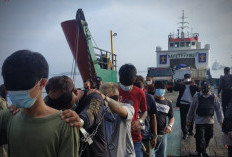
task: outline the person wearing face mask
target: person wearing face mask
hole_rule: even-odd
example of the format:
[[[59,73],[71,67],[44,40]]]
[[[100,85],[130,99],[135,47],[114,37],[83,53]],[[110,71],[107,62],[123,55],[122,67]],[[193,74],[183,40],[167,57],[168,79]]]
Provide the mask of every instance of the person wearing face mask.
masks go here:
[[[80,118],[83,123],[81,127],[82,127],[90,134],[95,135],[91,138],[93,142],[90,146],[87,142],[81,141],[80,150],[79,155],[85,157],[107,157],[107,148],[105,136],[104,122],[102,119],[104,112],[104,103],[102,97],[98,94],[94,93],[87,95],[87,90],[84,91],[76,89],[73,82],[70,77],[66,76],[56,76],[51,78],[50,78],[45,88],[48,95],[46,96],[45,101],[47,105],[57,109],[64,110],[64,113],[63,118],[66,118],[72,126],[80,127],[79,123],[74,122],[71,120]],[[66,109],[70,109],[75,111],[79,115],[75,115],[69,110],[65,110]],[[81,138],[83,138],[83,132],[81,132]]]
[[[149,74],[148,75],[147,73],[146,80],[144,91],[148,93],[149,94],[154,95],[154,84],[152,78]]]
[[[146,99],[144,91],[135,86],[133,86],[134,80],[135,82],[137,72],[135,67],[131,64],[125,64],[120,67],[119,72],[119,82],[120,80],[119,87],[119,94],[122,98],[121,102],[129,104],[133,106],[135,111],[135,113],[132,120],[131,128],[131,132],[135,150],[136,156],[137,157],[142,157],[143,155],[142,146],[142,142],[141,127],[144,126],[144,122],[146,118],[147,114],[147,110]],[[139,112],[141,113],[139,116]]]
[[[217,119],[220,125],[222,124],[223,120],[223,114],[219,100],[217,96],[210,91],[211,87],[209,82],[205,81],[204,80],[201,84],[201,92],[194,95],[193,100],[193,101],[188,112],[186,121],[186,125],[189,126],[192,121],[193,123],[193,119],[194,119],[196,132],[195,139],[196,137],[196,155],[194,152],[192,155],[207,157],[210,155],[206,152],[206,149],[209,145],[210,140],[213,136],[214,113],[215,111],[216,113]]]
[[[120,102],[121,98],[120,98],[118,89],[118,85],[112,82],[107,82],[109,83],[105,83],[100,86],[100,91],[99,91],[95,89],[89,91],[88,94],[91,93],[96,93],[100,94],[105,101],[105,107],[106,105],[105,111],[106,113],[104,118],[105,122],[105,130],[108,148],[108,157],[135,157],[135,152],[133,143],[131,135],[131,122],[134,115],[134,108],[130,104],[122,103]]]
[[[48,74],[48,64],[44,57],[41,54],[27,50],[22,50],[12,53],[4,62],[2,68],[2,74],[5,87],[8,92],[8,95],[13,104],[21,109],[16,115],[12,115],[9,110],[4,110],[0,111],[0,145],[8,143],[8,152],[10,157],[40,157],[44,156],[48,157],[61,156],[77,157],[79,148],[79,134],[77,128],[72,128],[63,120],[61,120],[60,115],[62,111],[59,111],[48,106],[44,102],[42,96],[42,91],[47,82]]]
[[[188,134],[189,135],[192,136],[193,134],[193,124],[186,128],[186,116],[188,112],[190,106],[193,100],[193,97],[195,93],[200,91],[198,87],[197,87],[192,79],[190,74],[186,73],[184,76],[184,80],[179,84],[176,84],[173,89],[176,91],[180,92],[179,93],[177,100],[176,106],[179,107],[180,107],[181,125],[181,127],[183,135],[183,139],[186,139]]]
[[[152,157],[167,157],[167,134],[172,132],[172,127],[174,124],[174,116],[172,104],[170,101],[165,98],[166,88],[166,84],[162,81],[156,81],[155,84],[155,97],[157,112],[156,116],[157,122],[157,135],[158,133],[157,142],[155,148],[152,149]],[[167,118],[169,119],[167,124]]]

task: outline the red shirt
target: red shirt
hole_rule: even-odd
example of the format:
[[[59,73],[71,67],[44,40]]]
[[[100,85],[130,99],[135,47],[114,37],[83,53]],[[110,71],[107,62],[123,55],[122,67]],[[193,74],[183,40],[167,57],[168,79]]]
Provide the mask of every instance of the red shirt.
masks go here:
[[[120,102],[131,104],[134,108],[135,112],[133,117],[132,122],[137,120],[139,117],[139,111],[143,113],[143,112],[147,111],[146,99],[144,91],[135,86],[133,86],[132,90],[128,92],[122,90],[120,86],[119,87],[119,95],[122,96],[122,101]],[[133,141],[134,143],[138,142],[142,140],[142,136],[140,131],[133,131],[135,132],[131,132]]]

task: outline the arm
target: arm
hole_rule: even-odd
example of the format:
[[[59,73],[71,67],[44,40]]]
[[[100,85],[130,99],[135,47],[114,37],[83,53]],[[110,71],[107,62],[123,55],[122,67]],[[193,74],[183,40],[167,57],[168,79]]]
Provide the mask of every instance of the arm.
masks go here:
[[[218,97],[222,89],[222,77],[221,75],[219,82],[218,93]]]
[[[222,126],[223,118],[223,114],[222,110],[218,97],[215,96],[214,107],[216,112],[217,118],[217,119],[220,125],[221,124]]]
[[[65,122],[61,130],[60,137],[59,148],[58,153],[58,157],[62,157],[66,156],[71,157],[77,157],[79,154],[79,145],[80,139],[79,134],[79,130],[76,128],[71,127],[67,124]]]
[[[106,96],[105,99],[108,104],[109,108],[115,113],[118,114],[123,118],[127,118],[128,113],[126,109],[122,106],[121,105],[120,103]]]
[[[93,95],[93,93],[89,99],[87,103],[86,101],[86,106],[85,108],[79,115],[80,118],[83,119],[84,123],[84,126],[82,126],[86,129],[91,128],[94,124],[97,119],[102,115],[103,111],[104,104],[102,98],[101,99],[100,95],[97,94]]]
[[[88,92],[88,94],[92,93],[96,93],[100,95],[101,95],[102,99],[106,101],[107,102],[110,109],[115,113],[120,115],[121,117],[126,118],[127,118],[128,113],[126,109],[123,107],[122,107],[120,103],[106,96],[99,91],[97,90],[91,90]]]
[[[193,122],[193,118],[194,118],[195,111],[198,101],[198,94],[195,94],[193,98],[193,101],[191,105],[190,104],[190,108],[188,112],[186,120],[186,124],[189,125],[189,123]]]
[[[174,114],[172,104],[169,103],[170,109],[168,113],[168,117],[169,119],[168,124],[165,128],[164,130],[166,134],[173,132],[172,131],[172,127],[174,124]]]

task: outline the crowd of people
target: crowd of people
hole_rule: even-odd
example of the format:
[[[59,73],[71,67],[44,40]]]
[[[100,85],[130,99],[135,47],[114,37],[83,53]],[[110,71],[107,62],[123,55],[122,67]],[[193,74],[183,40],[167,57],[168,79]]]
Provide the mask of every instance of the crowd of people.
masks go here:
[[[162,81],[153,80],[151,76],[147,75],[146,80],[142,76],[138,75],[135,66],[131,64],[125,64],[120,67],[119,72],[119,83],[107,82],[103,82],[101,77],[96,77],[96,87],[92,86],[91,80],[83,80],[83,85],[84,89],[76,88],[71,78],[67,76],[56,76],[48,79],[49,66],[45,58],[39,53],[26,50],[20,50],[9,56],[4,62],[2,68],[2,73],[4,84],[0,88],[0,156],[9,157],[78,157],[167,157],[167,134],[171,133],[175,121],[172,101],[166,98],[166,83]],[[200,88],[195,84],[190,74],[186,74],[180,84],[174,85],[174,90],[179,92],[176,106],[180,108],[181,124],[181,128],[184,140],[189,136],[193,136],[193,125],[195,122],[196,154],[191,155],[208,157],[209,155],[206,150],[213,135],[214,113],[216,113],[217,119],[224,133],[224,141],[225,145],[228,149],[228,155],[232,156],[231,152],[232,148],[232,104],[232,99],[230,100],[232,93],[232,75],[230,75],[230,69],[225,68],[225,75],[220,78],[220,86],[218,91],[218,95],[212,94],[210,82],[202,81]],[[7,98],[10,98],[12,104],[7,110]],[[219,99],[219,95],[222,90],[222,108]],[[43,97],[42,92],[45,87],[47,95]]]

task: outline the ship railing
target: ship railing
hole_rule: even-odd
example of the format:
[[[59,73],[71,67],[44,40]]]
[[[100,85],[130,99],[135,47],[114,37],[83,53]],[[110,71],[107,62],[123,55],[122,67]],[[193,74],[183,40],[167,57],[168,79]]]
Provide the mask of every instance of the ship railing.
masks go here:
[[[117,59],[116,57],[118,56],[116,54],[111,54],[113,53],[108,51],[97,47],[93,47],[95,50],[95,55],[97,59],[97,63],[100,65],[101,69],[114,70],[118,69],[117,68],[117,63],[116,65]],[[113,57],[111,56],[113,55]]]

